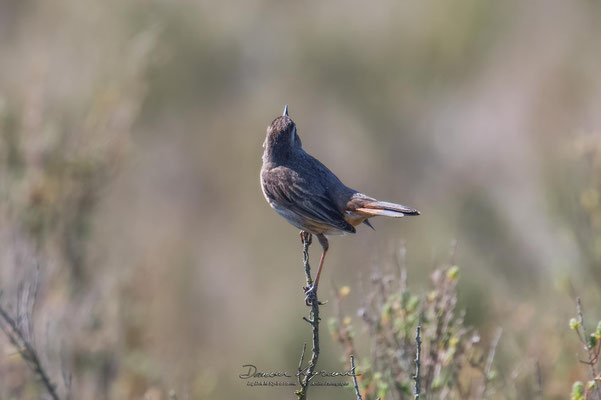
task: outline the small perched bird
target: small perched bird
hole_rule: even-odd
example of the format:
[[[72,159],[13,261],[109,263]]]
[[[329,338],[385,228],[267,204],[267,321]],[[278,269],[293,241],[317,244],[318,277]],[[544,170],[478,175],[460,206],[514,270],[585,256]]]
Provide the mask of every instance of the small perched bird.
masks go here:
[[[264,147],[260,177],[263,193],[270,206],[291,224],[305,232],[316,235],[323,249],[316,277],[313,286],[306,289],[307,304],[316,293],[325,257],[329,247],[326,235],[338,235],[356,232],[355,226],[363,223],[373,228],[368,219],[375,216],[387,216],[397,218],[407,215],[420,215],[419,211],[402,205],[379,201],[346,186],[326,167],[319,161],[304,151],[295,124],[288,114],[287,104],[282,115],[278,117],[268,126]]]

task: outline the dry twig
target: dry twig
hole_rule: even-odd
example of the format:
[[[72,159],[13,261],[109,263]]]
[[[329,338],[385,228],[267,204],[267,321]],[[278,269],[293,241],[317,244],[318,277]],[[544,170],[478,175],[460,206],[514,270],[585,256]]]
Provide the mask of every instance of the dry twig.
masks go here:
[[[43,366],[31,341],[27,336],[32,337],[32,331],[25,332],[22,328],[23,325],[27,326],[27,329],[33,329],[31,323],[31,314],[26,318],[29,322],[25,324],[19,324],[1,304],[0,306],[0,329],[7,337],[11,343],[34,373],[53,400],[59,400],[60,398],[57,393],[56,388]]]
[[[419,324],[416,328],[416,359],[415,357],[416,371],[414,377],[415,384],[414,397],[415,400],[419,399],[421,393],[420,384],[421,357],[421,327]]]
[[[354,357],[352,354],[350,357],[351,368],[354,386],[355,391],[357,399],[359,400],[363,400],[359,390],[358,384],[355,372],[355,368]]]
[[[302,318],[312,326],[312,354],[310,359],[306,368],[302,368],[306,346],[304,345],[299,364],[298,374],[298,378],[300,389],[295,392],[299,400],[305,400],[307,397],[307,393],[310,381],[313,377],[320,351],[319,346],[319,307],[320,303],[317,297],[317,293],[314,293],[311,300],[311,310],[308,318],[304,317]],[[301,232],[301,238],[303,245],[303,262],[305,269],[307,287],[311,287],[313,283],[310,270],[309,257],[309,247],[312,241],[312,235],[307,232]]]
[[[587,332],[585,327],[584,322],[581,299],[577,296],[577,312],[579,325],[582,330],[582,335],[581,340],[584,345],[587,352],[588,358],[584,363],[589,365],[590,370],[592,379],[594,383],[594,388],[598,399],[601,399],[601,389],[597,380],[598,375],[596,369],[595,365],[599,357],[599,353],[594,350],[591,346],[587,340],[588,338]],[[580,336],[579,330],[577,330],[578,335]]]

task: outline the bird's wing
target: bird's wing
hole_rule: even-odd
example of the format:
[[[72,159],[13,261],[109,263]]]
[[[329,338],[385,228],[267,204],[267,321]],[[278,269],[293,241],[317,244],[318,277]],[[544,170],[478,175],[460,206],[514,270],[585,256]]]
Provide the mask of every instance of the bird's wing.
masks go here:
[[[318,223],[323,223],[343,231],[351,233],[355,233],[355,228],[347,222],[346,222],[342,213],[328,195],[326,189],[314,183],[313,184],[303,179],[289,169],[284,167],[277,167],[263,174],[263,184],[265,193],[280,206],[285,208],[301,216],[312,220]]]

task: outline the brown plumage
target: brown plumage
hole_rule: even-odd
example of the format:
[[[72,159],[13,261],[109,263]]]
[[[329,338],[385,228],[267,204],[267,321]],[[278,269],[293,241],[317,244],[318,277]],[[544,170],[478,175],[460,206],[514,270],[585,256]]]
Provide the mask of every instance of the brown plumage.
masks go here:
[[[412,208],[392,203],[379,201],[346,186],[326,167],[319,161],[304,151],[295,124],[288,115],[287,105],[283,115],[275,119],[268,128],[264,146],[263,163],[261,171],[261,186],[266,199],[272,208],[290,223],[303,231],[315,234],[323,248],[322,254],[314,286],[308,290],[308,296],[316,291],[328,246],[326,235],[335,235],[356,232],[355,226],[364,223],[371,227],[368,218],[382,215],[396,218],[408,215],[420,215],[418,211]]]

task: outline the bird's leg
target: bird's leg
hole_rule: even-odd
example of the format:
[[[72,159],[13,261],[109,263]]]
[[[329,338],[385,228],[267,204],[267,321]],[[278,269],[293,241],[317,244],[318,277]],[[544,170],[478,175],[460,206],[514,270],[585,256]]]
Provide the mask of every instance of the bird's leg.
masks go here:
[[[329,248],[329,244],[327,238],[322,234],[318,234],[317,237],[323,249],[323,251],[320,259],[320,263],[318,268],[316,277],[314,283],[310,287],[306,288],[305,295],[306,293],[306,304],[309,305],[316,299],[318,285],[326,254]]]
[[[317,290],[317,288],[320,277],[324,262],[326,254],[328,250],[329,246],[328,242],[325,236],[321,235],[318,238],[323,248],[322,254],[320,259],[320,263],[318,269],[314,285],[315,286],[315,290]]]

